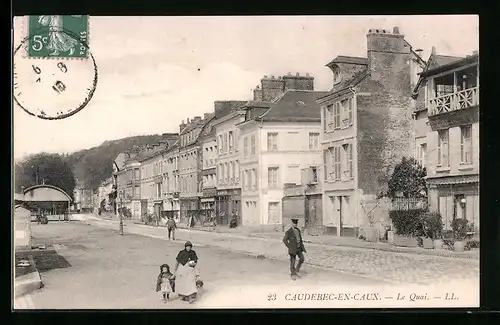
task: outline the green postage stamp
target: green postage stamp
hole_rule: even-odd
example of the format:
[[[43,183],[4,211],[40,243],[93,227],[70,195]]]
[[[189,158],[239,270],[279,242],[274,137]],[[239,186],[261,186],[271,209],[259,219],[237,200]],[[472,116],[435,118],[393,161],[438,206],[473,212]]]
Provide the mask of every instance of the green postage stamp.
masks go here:
[[[45,58],[84,59],[88,59],[89,21],[88,15],[36,15],[28,17],[28,35],[27,58]]]

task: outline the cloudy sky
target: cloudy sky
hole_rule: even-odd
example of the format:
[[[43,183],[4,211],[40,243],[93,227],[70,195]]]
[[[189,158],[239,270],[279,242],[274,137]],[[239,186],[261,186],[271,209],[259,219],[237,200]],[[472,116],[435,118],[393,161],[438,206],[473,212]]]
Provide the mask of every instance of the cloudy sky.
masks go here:
[[[99,81],[93,98],[86,108],[72,117],[57,121],[46,121],[28,115],[18,107],[14,107],[14,158],[41,151],[52,152],[70,152],[99,145],[105,141],[131,136],[169,132],[177,132],[181,120],[212,111],[214,100],[250,100],[253,89],[264,75],[283,75],[289,72],[308,73],[315,77],[316,90],[328,90],[331,86],[331,73],[324,65],[338,55],[366,56],[366,34],[369,28],[382,28],[392,30],[392,26],[398,26],[400,31],[414,47],[423,49],[426,60],[434,45],[439,54],[460,56],[469,54],[478,48],[478,16],[295,16],[247,17],[90,17],[89,45],[98,65]],[[15,18],[14,29],[17,42],[24,29],[19,18]]]

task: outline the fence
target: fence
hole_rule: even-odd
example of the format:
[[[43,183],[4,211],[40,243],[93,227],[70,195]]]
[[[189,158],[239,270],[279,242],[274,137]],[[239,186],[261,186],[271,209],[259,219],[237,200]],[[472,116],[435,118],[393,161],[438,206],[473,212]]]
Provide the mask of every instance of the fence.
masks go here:
[[[423,209],[427,209],[428,205],[427,198],[396,198],[392,200],[391,205],[391,209],[394,210],[408,210]]]

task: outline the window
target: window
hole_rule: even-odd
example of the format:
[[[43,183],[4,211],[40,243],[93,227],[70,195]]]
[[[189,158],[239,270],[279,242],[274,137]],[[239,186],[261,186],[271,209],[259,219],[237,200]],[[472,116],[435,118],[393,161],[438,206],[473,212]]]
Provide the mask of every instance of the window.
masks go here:
[[[340,83],[341,80],[340,71],[341,70],[337,69],[333,72],[333,82],[334,80],[333,84],[335,85],[339,83]]]
[[[248,190],[252,189],[252,177],[251,172],[250,170],[246,170],[245,173],[245,177],[247,180],[246,185],[246,189]]]
[[[328,168],[329,164],[329,159],[330,153],[329,155],[329,150],[324,150],[323,153],[323,157],[324,175],[324,179],[325,181],[328,180],[329,176]]]
[[[244,147],[243,149],[245,158],[247,155],[248,157],[248,137],[245,137],[244,140]]]
[[[134,180],[139,180],[140,178],[140,172],[139,168],[135,168],[134,171]]]
[[[343,146],[345,161],[345,166],[344,175],[347,177],[351,178],[353,174],[352,152],[352,144],[345,144]]]
[[[230,175],[231,179],[235,180],[233,179],[235,179],[236,170],[235,161],[232,161],[231,164],[231,177]]]
[[[135,187],[134,185],[134,190],[133,195],[134,197],[138,197],[140,194],[140,188],[137,184]]]
[[[255,135],[252,135],[251,138],[251,155],[255,155],[256,151],[256,140]]]
[[[234,147],[234,140],[233,133],[231,130],[229,133],[229,152],[232,152]]]
[[[156,197],[160,197],[162,196],[161,183],[157,183],[157,193]]]
[[[340,154],[340,147],[332,147],[334,148],[330,148],[330,150],[332,157],[333,177],[334,180],[339,180],[340,178],[341,171]]]
[[[461,163],[464,164],[471,164],[472,162],[472,146],[471,131],[471,127],[470,125],[468,126],[464,126],[460,128],[461,130]]]
[[[242,181],[242,188],[245,189],[246,189],[246,185],[247,181],[245,177],[245,171],[240,172],[243,174],[241,175]]]
[[[218,166],[218,172],[217,172],[219,176],[219,183],[222,183],[223,181],[223,166],[224,165],[220,164]]]
[[[339,128],[340,126],[340,104],[341,103],[337,102],[334,107],[334,116],[333,114],[334,122],[334,128]]]
[[[438,145],[437,149],[438,159],[438,166],[448,167],[449,165],[449,147],[448,143],[449,135],[449,130],[442,130],[438,131]]]
[[[252,169],[253,179],[252,186],[253,184],[253,189],[257,189],[258,184],[257,171],[256,169]]]
[[[279,168],[277,167],[269,167],[268,170],[268,187],[271,188],[278,188],[278,174]]]
[[[279,203],[277,202],[269,202],[268,205],[268,224],[277,224],[280,222],[279,213]]]
[[[314,166],[309,167],[311,168],[312,177],[311,179],[312,183],[317,183],[318,181],[318,177],[317,168],[318,167]]]
[[[318,150],[319,148],[319,133],[309,133],[309,149],[312,150]]]
[[[236,160],[235,163],[235,177],[238,178],[239,178],[240,174],[240,169],[239,160]]]
[[[298,184],[300,184],[301,174],[301,172],[299,168],[301,166],[297,165],[288,165],[287,175],[287,183]]]
[[[231,179],[234,172],[233,165],[231,161],[229,164],[228,162],[228,178]]]
[[[228,169],[228,163],[225,163],[224,166],[224,182],[227,183],[228,181],[229,169],[228,171],[229,167]]]
[[[326,120],[327,118],[328,129],[331,130],[334,128],[334,112],[333,105],[328,105],[327,108],[327,113]]]
[[[228,135],[226,132],[224,135],[224,148],[223,152],[226,153],[228,152]]]
[[[327,123],[328,125],[327,116],[327,111],[326,107],[322,107],[322,114],[323,132],[326,132],[327,130]]]
[[[217,146],[219,150],[219,154],[222,154],[223,144],[222,135],[219,135],[218,140]]]
[[[268,133],[267,136],[267,143],[268,151],[273,151],[277,150],[278,133]]]
[[[419,163],[422,167],[425,167],[425,163],[426,149],[426,143],[422,143],[417,146],[416,153],[416,158]]]
[[[347,111],[346,114],[348,121],[348,125],[353,125],[353,112],[354,98],[349,98],[348,103]]]

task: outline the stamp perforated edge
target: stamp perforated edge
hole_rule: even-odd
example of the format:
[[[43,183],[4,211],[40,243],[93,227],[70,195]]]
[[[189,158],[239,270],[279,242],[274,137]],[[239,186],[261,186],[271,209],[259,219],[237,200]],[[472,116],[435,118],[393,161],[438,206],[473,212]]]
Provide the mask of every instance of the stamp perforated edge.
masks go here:
[[[90,15],[86,15],[87,17],[87,43],[86,41],[87,48],[86,57],[29,57],[27,48],[28,44],[28,41],[26,41],[27,46],[23,48],[23,58],[33,60],[89,60],[90,45],[89,47],[90,39]],[[22,25],[23,30],[21,36],[22,34],[21,42],[22,42],[29,37],[29,16],[24,16],[24,22]]]

